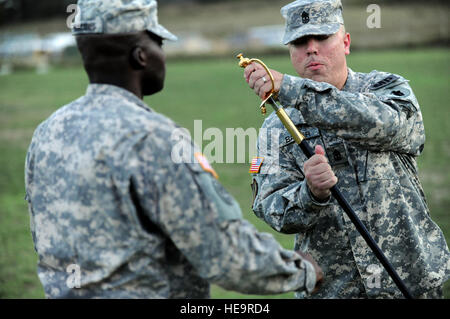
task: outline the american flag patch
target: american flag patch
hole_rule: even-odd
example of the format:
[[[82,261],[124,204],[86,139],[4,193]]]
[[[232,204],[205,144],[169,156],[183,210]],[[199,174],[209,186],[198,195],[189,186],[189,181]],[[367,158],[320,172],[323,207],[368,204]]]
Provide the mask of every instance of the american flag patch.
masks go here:
[[[249,173],[259,173],[261,167],[264,159],[263,157],[254,157],[251,162],[251,167],[250,165]]]
[[[202,153],[197,152],[193,154],[198,161],[203,170],[210,173],[217,179],[219,178],[218,174],[215,171],[211,166],[206,158]]]

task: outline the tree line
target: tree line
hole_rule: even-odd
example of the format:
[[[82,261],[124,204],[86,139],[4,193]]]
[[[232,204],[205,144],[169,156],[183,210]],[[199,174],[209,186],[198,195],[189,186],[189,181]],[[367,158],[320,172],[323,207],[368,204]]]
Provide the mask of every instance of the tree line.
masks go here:
[[[67,16],[67,9],[68,5],[77,3],[77,0],[0,0],[0,25],[5,25],[11,23],[18,23],[44,19],[62,16]],[[165,0],[158,3],[160,6],[172,3],[183,2],[194,2],[201,3],[216,2],[219,0]]]
[[[76,3],[78,0],[0,0],[0,25],[6,25],[12,23],[19,23],[45,19],[62,16],[67,16],[67,9],[68,5]],[[203,4],[218,2],[245,1],[246,0],[164,0],[158,1],[158,5],[161,6],[179,3],[198,3]],[[406,5],[413,2],[424,2],[421,0],[378,0],[377,3],[403,3]],[[360,4],[372,2],[374,0],[360,0],[356,1],[352,0],[342,0],[344,6],[347,4]],[[428,4],[432,2],[435,3],[449,4],[448,0],[436,0],[432,1],[428,0],[426,3]],[[260,2],[272,0],[257,0]],[[286,3],[290,2],[292,0],[286,0]]]

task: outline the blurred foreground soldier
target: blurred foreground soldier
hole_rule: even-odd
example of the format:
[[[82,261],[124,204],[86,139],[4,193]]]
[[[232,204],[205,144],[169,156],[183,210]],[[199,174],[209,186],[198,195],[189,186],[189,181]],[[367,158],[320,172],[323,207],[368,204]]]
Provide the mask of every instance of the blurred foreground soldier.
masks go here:
[[[383,72],[357,73],[347,67],[346,57],[350,52],[350,36],[344,29],[340,0],[319,1],[303,0],[294,2],[282,8],[281,13],[287,19],[283,42],[288,45],[292,64],[300,77],[273,72],[278,100],[311,145],[316,147],[316,155],[308,160],[274,113],[267,118],[262,126],[270,132],[259,136],[258,147],[259,167],[253,170],[254,213],[279,232],[296,234],[295,249],[309,252],[324,270],[324,281],[318,293],[310,298],[401,298],[402,295],[344,212],[330,195],[329,189],[337,183],[340,189],[414,296],[428,298],[442,298],[442,286],[450,274],[449,251],[442,232],[430,217],[423,190],[418,178],[416,160],[424,148],[425,138],[421,110],[407,80],[398,75]],[[266,72],[259,64],[251,64],[244,70],[244,75],[251,88],[262,98],[271,90],[272,85]],[[275,144],[272,140],[276,131],[281,132]]]
[[[321,277],[320,269],[309,256],[282,249],[271,235],[257,232],[251,224],[243,220],[238,204],[217,181],[213,170],[186,133],[176,140],[170,137],[180,128],[169,119],[155,112],[142,101],[142,96],[154,94],[162,89],[165,76],[165,58],[161,47],[163,39],[176,40],[175,36],[157,23],[157,2],[148,0],[121,1],[79,0],[79,11],[74,30],[90,83],[84,96],[58,110],[36,129],[26,158],[26,189],[31,217],[31,227],[36,250],[39,256],[38,273],[47,297],[79,298],[209,298],[210,282],[243,293],[270,294],[298,290],[312,292]],[[181,155],[173,152],[180,147],[192,151],[192,158],[180,163],[173,161]]]

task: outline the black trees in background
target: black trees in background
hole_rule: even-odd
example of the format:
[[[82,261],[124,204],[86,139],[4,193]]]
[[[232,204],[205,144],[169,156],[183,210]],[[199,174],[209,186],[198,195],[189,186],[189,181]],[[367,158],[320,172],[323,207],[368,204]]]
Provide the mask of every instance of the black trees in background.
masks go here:
[[[46,19],[61,16],[67,16],[67,7],[71,4],[75,4],[78,0],[0,0],[0,26],[12,23],[30,22],[29,21]],[[157,2],[160,7],[168,4],[185,3],[197,3],[204,4],[218,2],[247,1],[245,0],[161,0]],[[406,5],[413,2],[423,2],[423,0],[378,0],[377,4],[388,3],[403,3]],[[357,4],[372,3],[374,0],[342,0],[344,6],[348,4]],[[427,4],[432,2],[436,3],[449,4],[448,0],[428,0]],[[259,0],[259,2],[270,1],[272,0]],[[285,0],[286,4],[287,3],[293,0]]]

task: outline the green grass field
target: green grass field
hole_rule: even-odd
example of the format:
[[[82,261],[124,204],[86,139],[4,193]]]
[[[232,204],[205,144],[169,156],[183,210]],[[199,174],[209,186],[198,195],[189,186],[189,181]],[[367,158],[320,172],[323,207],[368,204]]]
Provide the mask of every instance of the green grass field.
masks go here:
[[[36,258],[29,229],[29,219],[24,197],[24,158],[33,131],[37,125],[59,107],[84,94],[88,79],[81,68],[54,69],[47,75],[38,75],[31,71],[0,77],[0,298],[43,298],[44,294],[36,274]],[[409,80],[421,105],[426,127],[427,141],[424,153],[419,159],[421,177],[433,218],[444,232],[448,241],[450,237],[450,217],[447,210],[450,205],[450,171],[447,166],[450,160],[448,103],[450,99],[450,49],[428,49],[430,50],[361,52],[352,53],[347,60],[352,70],[366,72],[375,69],[401,74]],[[225,128],[259,128],[264,120],[258,109],[259,100],[247,87],[236,59],[231,54],[229,59],[209,59],[205,61],[169,61],[165,91],[154,96],[146,98],[146,102],[157,111],[170,117],[193,133],[194,120],[202,120],[203,130],[214,126],[225,132]],[[278,234],[251,213],[251,198],[250,181],[247,164],[214,164],[223,184],[238,200],[245,215],[258,229],[272,233],[285,248],[293,248],[293,235]],[[291,74],[295,74],[287,56],[260,56],[270,67]],[[254,297],[223,290],[213,286],[212,298],[241,298]],[[450,285],[446,284],[445,297],[450,298]],[[293,293],[277,296],[264,296],[291,298]]]

